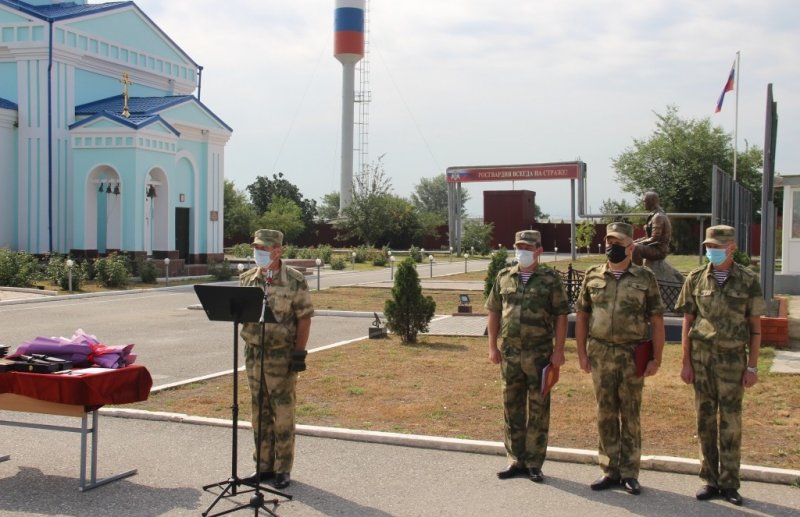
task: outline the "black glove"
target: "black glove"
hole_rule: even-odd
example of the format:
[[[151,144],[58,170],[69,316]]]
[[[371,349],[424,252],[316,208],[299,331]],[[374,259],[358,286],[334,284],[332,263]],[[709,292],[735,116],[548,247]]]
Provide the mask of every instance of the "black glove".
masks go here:
[[[301,372],[306,370],[306,366],[305,359],[308,352],[304,350],[299,351],[294,349],[291,353],[291,360],[289,368],[289,372]]]

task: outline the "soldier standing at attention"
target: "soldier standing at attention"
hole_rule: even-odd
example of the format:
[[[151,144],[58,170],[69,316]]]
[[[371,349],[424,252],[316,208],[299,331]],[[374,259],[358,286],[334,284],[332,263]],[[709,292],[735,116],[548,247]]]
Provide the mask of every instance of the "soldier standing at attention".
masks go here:
[[[738,491],[740,485],[739,472],[740,462],[742,402],[745,389],[757,384],[757,365],[761,341],[761,328],[760,317],[765,311],[765,304],[758,276],[748,269],[733,262],[733,254],[736,248],[734,227],[720,225],[709,227],[706,232],[706,255],[710,263],[691,272],[684,284],[675,308],[684,314],[682,332],[683,365],[681,379],[694,387],[697,418],[697,433],[700,444],[701,466],[700,478],[705,483],[696,494],[697,500],[708,500],[719,494],[733,505],[742,505],[743,501]]]
[[[240,274],[240,286],[258,286],[265,290],[269,306],[278,323],[267,323],[263,350],[261,346],[261,325],[257,323],[244,323],[241,335],[245,343],[246,370],[251,394],[253,432],[256,440],[260,418],[262,429],[261,443],[256,442],[255,447],[260,448],[260,462],[255,473],[242,481],[249,484],[271,480],[278,490],[289,485],[294,456],[295,426],[295,391],[297,372],[305,370],[306,345],[309,336],[311,321],[314,312],[304,275],[281,261],[283,234],[279,231],[263,229],[255,232],[253,244],[256,267]],[[263,407],[259,407],[258,398],[261,374],[262,354],[266,382]]]
[[[640,412],[644,379],[636,375],[634,348],[648,337],[648,322],[653,343],[654,358],[647,364],[644,376],[654,375],[660,367],[665,336],[663,317],[664,307],[655,277],[649,269],[631,263],[634,245],[632,240],[633,228],[628,223],[616,222],[607,225],[606,246],[607,263],[587,270],[576,305],[576,339],[580,368],[587,373],[591,373],[597,402],[599,442],[599,459],[604,475],[590,485],[592,490],[602,490],[621,485],[629,493],[638,495],[641,489],[638,480],[641,452]]]
[[[489,360],[495,364],[500,363],[503,381],[504,413],[505,420],[504,439],[509,465],[496,475],[502,480],[526,474],[533,482],[542,482],[544,478],[541,468],[545,459],[548,439],[550,407],[550,394],[541,395],[541,370],[549,363],[558,368],[565,362],[564,349],[569,308],[566,294],[559,276],[552,269],[537,267],[542,250],[540,232],[532,230],[516,232],[515,241],[517,265],[503,269],[498,274],[485,305],[488,312]],[[498,334],[503,337],[502,348],[497,347]]]

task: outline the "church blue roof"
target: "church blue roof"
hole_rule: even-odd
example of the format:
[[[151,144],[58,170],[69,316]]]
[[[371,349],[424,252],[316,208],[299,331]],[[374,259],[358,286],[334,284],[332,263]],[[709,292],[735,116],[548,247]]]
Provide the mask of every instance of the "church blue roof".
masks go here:
[[[180,96],[150,97],[130,97],[128,101],[128,107],[132,117],[135,115],[150,115],[158,112],[162,110],[182,103],[194,99],[193,95],[182,95]],[[124,102],[122,94],[116,96],[107,98],[81,105],[75,108],[76,115],[82,115],[93,114],[102,111],[122,112]]]
[[[185,56],[187,60],[196,66],[200,66],[164,32],[132,1],[109,2],[97,4],[77,4],[73,2],[63,2],[41,6],[33,5],[21,0],[0,0],[0,5],[5,5],[35,17],[48,21],[56,21],[86,16],[127,7],[133,7],[145,18],[169,41],[174,45],[177,50]]]
[[[82,126],[101,118],[106,118],[117,122],[133,129],[140,129],[154,123],[159,122],[161,123],[177,136],[180,136],[180,132],[159,115],[132,115],[128,118],[124,117],[118,112],[103,110],[70,125],[69,128],[72,129]]]
[[[88,15],[119,8],[124,6],[135,5],[133,1],[110,2],[98,4],[77,4],[73,2],[64,2],[43,6],[32,5],[20,0],[0,0],[0,4],[5,4],[28,14],[49,20],[61,20]]]
[[[19,109],[17,104],[3,98],[0,98],[0,108],[10,110],[15,110]]]
[[[233,130],[196,98],[192,95],[182,95],[180,96],[150,97],[128,97],[128,107],[131,117],[127,121],[138,120],[146,120],[166,109],[187,102],[194,102],[201,106],[208,114],[231,132]],[[75,107],[75,116],[86,115],[93,115],[103,112],[114,113],[118,114],[122,112],[124,101],[122,94]]]

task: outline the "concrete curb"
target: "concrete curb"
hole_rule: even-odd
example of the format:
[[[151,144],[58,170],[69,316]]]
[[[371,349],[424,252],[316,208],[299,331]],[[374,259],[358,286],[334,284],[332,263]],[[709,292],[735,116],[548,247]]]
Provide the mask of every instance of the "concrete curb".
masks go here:
[[[501,456],[505,456],[506,452],[502,442],[448,438],[420,435],[358,430],[304,425],[296,425],[296,434],[314,437],[391,445]],[[191,416],[179,413],[157,412],[118,408],[101,408],[102,414],[110,417],[137,419],[219,427],[232,427],[231,420]],[[800,484],[800,470],[785,469],[748,465],[742,465],[740,469],[741,480],[790,485]],[[700,460],[676,457],[651,455],[641,457],[641,469],[693,475],[698,475],[700,470]],[[547,459],[553,461],[587,464],[599,464],[596,451],[568,448],[548,447]],[[252,429],[250,422],[239,421],[239,428]]]

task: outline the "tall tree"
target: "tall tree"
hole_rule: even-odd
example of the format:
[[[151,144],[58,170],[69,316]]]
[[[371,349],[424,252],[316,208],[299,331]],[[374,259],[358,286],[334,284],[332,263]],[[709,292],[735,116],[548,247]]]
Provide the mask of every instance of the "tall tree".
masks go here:
[[[422,178],[411,195],[411,202],[418,211],[422,213],[430,213],[435,215],[440,224],[446,224],[448,219],[448,203],[447,182],[445,174],[441,174],[430,178]],[[469,194],[466,190],[462,188],[461,209],[463,214],[465,214],[465,204],[470,198]]]
[[[659,194],[662,206],[668,211],[691,212],[696,213],[709,212],[711,208],[711,176],[713,164],[732,174],[732,137],[721,128],[712,125],[709,118],[698,120],[680,118],[676,106],[668,106],[664,114],[657,113],[656,128],[648,139],[634,139],[634,144],[613,160],[617,180],[622,186],[623,191],[641,195],[651,190]],[[738,175],[740,182],[753,192],[755,208],[760,206],[760,192],[762,153],[758,147],[750,147],[738,156]]]
[[[721,128],[712,125],[709,118],[698,120],[680,118],[677,107],[668,106],[664,114],[657,113],[656,128],[649,138],[642,140],[634,139],[634,144],[613,160],[617,180],[624,191],[641,195],[648,191],[654,191],[659,194],[662,207],[668,212],[709,213],[711,209],[712,193],[711,183],[713,165],[717,165],[730,174],[733,170],[732,162],[733,154],[732,137]],[[758,220],[761,195],[760,185],[761,181],[762,151],[756,147],[750,147],[738,156],[738,180],[753,193],[754,220]],[[673,224],[673,244],[678,252],[685,252],[696,249],[696,237],[690,234],[687,220],[675,220]]]
[[[317,214],[316,200],[310,199],[304,199],[297,186],[286,179],[283,173],[279,172],[270,179],[264,176],[257,177],[255,181],[247,187],[253,205],[258,214],[263,214],[268,211],[272,202],[275,197],[280,197],[291,200],[300,208],[302,221],[306,232],[314,230],[314,220]]]
[[[359,175],[354,178],[354,183],[351,203],[343,212],[343,219],[337,223],[337,227],[344,231],[347,237],[355,238],[368,245],[377,244],[387,225],[391,222],[387,216],[387,202],[392,188],[390,180],[386,176],[381,163],[377,162],[370,167],[367,174]]]
[[[274,229],[283,232],[285,242],[291,243],[302,233],[305,228],[300,207],[292,200],[281,196],[276,196],[272,200],[267,211],[260,218],[260,225],[265,228]]]
[[[318,206],[318,215],[321,220],[328,221],[334,220],[338,218],[340,205],[340,192],[335,191],[330,193],[323,195],[321,202]]]
[[[223,235],[225,241],[230,242],[234,240],[249,239],[254,228],[257,218],[255,209],[247,197],[245,193],[235,188],[234,182],[225,179],[224,184],[224,222]]]

